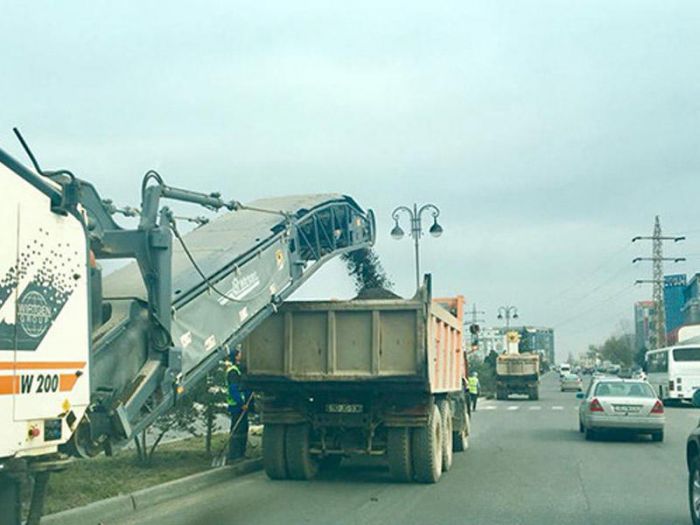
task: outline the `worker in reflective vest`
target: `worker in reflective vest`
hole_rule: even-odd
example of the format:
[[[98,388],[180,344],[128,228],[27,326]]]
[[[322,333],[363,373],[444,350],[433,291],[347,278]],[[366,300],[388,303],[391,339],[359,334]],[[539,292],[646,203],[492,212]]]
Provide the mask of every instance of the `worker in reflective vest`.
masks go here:
[[[244,457],[246,449],[249,429],[247,397],[246,393],[242,391],[240,383],[242,374],[241,367],[241,353],[239,349],[234,349],[230,355],[231,363],[226,370],[226,374],[228,389],[228,394],[227,399],[228,409],[231,419],[231,425],[228,452],[228,460],[233,461]]]
[[[479,395],[480,385],[477,372],[473,372],[468,380],[468,388],[472,411],[476,411],[477,400]]]

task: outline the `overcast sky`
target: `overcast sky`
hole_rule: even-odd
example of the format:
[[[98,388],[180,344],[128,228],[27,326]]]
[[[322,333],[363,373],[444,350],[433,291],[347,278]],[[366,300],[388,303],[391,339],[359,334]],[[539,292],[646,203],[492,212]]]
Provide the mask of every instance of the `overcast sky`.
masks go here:
[[[26,161],[10,129],[19,125],[45,167],[66,167],[95,184],[102,195],[123,204],[137,204],[140,179],[147,168],[158,169],[169,184],[208,191],[245,201],[265,196],[327,191],[347,193],[378,215],[377,249],[400,294],[411,295],[415,281],[411,240],[391,240],[391,209],[400,204],[431,202],[440,207],[444,236],[422,242],[423,269],[432,273],[436,295],[465,294],[495,324],[498,305],[517,304],[523,323],[555,327],[558,355],[578,352],[619,329],[621,320],[631,323],[634,300],[650,298],[651,289],[631,285],[636,278],[651,278],[649,264],[632,266],[632,257],[650,254],[650,245],[629,242],[634,235],[651,233],[655,213],[668,233],[688,232],[687,242],[667,247],[669,255],[688,255],[688,262],[667,268],[667,273],[700,271],[700,1],[562,1],[348,2],[344,8],[326,0],[317,2],[177,2],[40,2],[4,4],[0,13],[0,147]],[[307,284],[302,297],[350,297],[353,287],[338,264],[331,264]]]

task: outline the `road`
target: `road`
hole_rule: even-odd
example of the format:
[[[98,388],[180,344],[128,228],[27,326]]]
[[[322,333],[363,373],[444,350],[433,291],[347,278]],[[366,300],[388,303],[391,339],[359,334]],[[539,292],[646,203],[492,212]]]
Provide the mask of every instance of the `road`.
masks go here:
[[[392,483],[381,465],[344,465],[312,482],[270,481],[260,472],[222,484],[177,501],[148,509],[117,525],[233,524],[278,525],[301,524],[429,524],[540,525],[544,524],[659,525],[688,524],[684,451],[686,436],[697,423],[700,411],[692,408],[668,408],[666,434],[664,443],[653,443],[646,438],[633,439],[618,437],[587,443],[578,431],[577,409],[578,401],[573,393],[559,393],[556,375],[548,374],[543,378],[540,401],[483,401],[473,417],[474,432],[467,453],[456,455],[452,470],[436,485],[402,484]]]

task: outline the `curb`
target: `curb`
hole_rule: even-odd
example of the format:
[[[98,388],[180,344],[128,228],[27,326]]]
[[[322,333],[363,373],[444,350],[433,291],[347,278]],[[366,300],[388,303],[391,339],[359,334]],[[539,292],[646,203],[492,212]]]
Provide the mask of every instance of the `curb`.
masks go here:
[[[173,499],[180,498],[207,487],[262,469],[262,458],[256,458],[243,461],[234,465],[210,470],[137,491],[126,495],[120,495],[107,499],[95,502],[82,507],[67,510],[43,517],[41,521],[41,525],[103,525],[106,520],[114,520]]]

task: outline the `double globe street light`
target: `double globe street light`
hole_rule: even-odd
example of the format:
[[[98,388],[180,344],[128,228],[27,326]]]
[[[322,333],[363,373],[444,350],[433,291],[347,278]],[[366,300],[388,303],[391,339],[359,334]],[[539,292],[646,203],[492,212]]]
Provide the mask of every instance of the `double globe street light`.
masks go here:
[[[406,213],[409,218],[411,227],[410,234],[414,239],[415,257],[416,287],[420,288],[420,264],[419,243],[422,232],[422,228],[421,217],[424,212],[431,212],[433,219],[433,224],[428,230],[431,236],[438,237],[443,233],[443,229],[438,222],[438,218],[440,214],[440,210],[434,204],[426,204],[418,208],[418,205],[414,203],[412,209],[406,206],[398,206],[392,213],[392,217],[395,222],[395,226],[391,231],[391,235],[393,239],[398,240],[402,239],[405,234],[399,223],[399,219],[401,212]]]
[[[501,306],[498,310],[498,314],[497,318],[500,320],[505,318],[506,322],[506,329],[510,328],[510,319],[518,319],[518,314],[517,307],[513,306]]]

